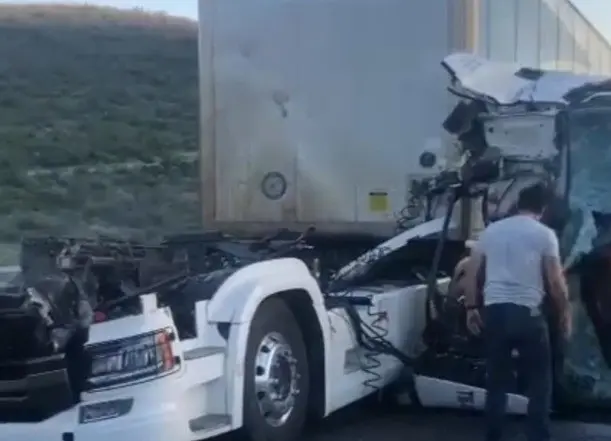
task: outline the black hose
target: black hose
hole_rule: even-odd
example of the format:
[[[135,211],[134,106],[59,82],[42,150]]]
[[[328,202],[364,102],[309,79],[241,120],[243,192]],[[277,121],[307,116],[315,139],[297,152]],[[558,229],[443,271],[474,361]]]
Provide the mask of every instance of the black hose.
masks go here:
[[[165,288],[187,280],[189,274],[185,272],[181,272],[180,274],[169,277],[146,287],[140,288],[132,292],[117,299],[103,303],[95,309],[99,311],[105,311],[145,294],[155,292]]]
[[[459,199],[460,189],[454,188],[450,199],[448,209],[445,216],[439,239],[437,243],[430,270],[427,277],[427,304],[432,301],[437,311],[441,310],[441,300],[438,295],[438,289],[437,280],[438,272],[441,261],[444,246],[447,239],[448,232],[455,205]],[[427,306],[427,314],[430,320],[430,312]]]

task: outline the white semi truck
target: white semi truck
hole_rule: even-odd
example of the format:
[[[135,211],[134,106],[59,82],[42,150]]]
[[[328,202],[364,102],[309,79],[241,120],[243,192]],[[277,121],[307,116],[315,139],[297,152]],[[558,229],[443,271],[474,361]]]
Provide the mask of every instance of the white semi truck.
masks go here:
[[[604,156],[608,132],[610,80],[492,63],[466,53],[449,54],[447,6],[456,2],[423,2],[417,17],[405,1],[203,0],[201,4],[202,126],[202,186],[204,218],[220,232],[173,236],[154,246],[106,239],[41,239],[24,241],[17,284],[1,287],[0,305],[0,440],[125,441],[196,441],[239,429],[252,441],[285,441],[297,437],[308,419],[322,418],[374,392],[393,386],[401,402],[414,406],[482,409],[485,396],[482,342],[465,331],[461,298],[452,294],[451,272],[465,250],[465,238],[450,238],[449,231],[464,218],[452,215],[457,202],[479,200],[476,210],[486,222],[511,212],[517,189],[541,180],[555,189],[558,197],[546,219],[562,237],[569,268],[584,288],[572,287],[571,295],[580,325],[566,352],[555,351],[555,408],[609,408],[611,351],[608,316],[599,306],[605,297],[605,254],[591,253],[608,247],[608,197],[592,197],[588,190],[606,180]],[[525,412],[524,386],[518,377],[509,402],[511,413]],[[401,217],[415,218],[416,226],[396,225],[394,214],[411,201],[416,210]],[[451,144],[462,161],[444,161]]]

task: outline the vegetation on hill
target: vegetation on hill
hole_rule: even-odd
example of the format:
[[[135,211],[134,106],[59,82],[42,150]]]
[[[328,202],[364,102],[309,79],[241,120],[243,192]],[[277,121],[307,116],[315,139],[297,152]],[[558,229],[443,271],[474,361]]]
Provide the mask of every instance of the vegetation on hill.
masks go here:
[[[16,241],[25,234],[88,234],[96,232],[117,235],[155,235],[162,232],[186,229],[197,225],[199,213],[197,201],[197,165],[194,161],[198,138],[197,26],[195,22],[165,15],[90,6],[46,5],[22,6],[0,4],[0,241]]]

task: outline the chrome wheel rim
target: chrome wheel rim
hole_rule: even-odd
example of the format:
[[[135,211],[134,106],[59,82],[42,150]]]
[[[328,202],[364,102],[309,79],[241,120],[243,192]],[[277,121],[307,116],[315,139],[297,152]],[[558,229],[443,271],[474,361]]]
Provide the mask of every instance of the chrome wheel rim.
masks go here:
[[[297,386],[299,375],[297,371],[296,360],[293,355],[291,347],[283,336],[276,332],[271,332],[264,337],[258,347],[255,357],[254,369],[255,387],[255,393],[259,411],[269,425],[276,427],[283,425],[288,419],[293,411],[295,405],[296,397],[300,392]]]

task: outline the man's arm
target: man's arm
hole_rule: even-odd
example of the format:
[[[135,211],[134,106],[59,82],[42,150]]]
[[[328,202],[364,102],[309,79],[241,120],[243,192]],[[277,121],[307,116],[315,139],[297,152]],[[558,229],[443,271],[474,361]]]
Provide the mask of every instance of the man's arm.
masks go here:
[[[562,265],[560,260],[559,245],[556,235],[551,230],[545,238],[542,249],[542,259],[543,275],[545,284],[561,317],[565,317],[569,312],[568,289]]]
[[[465,271],[469,261],[470,257],[467,256],[461,259],[456,266],[448,289],[448,294],[456,298],[463,296],[465,292],[464,279]]]
[[[480,304],[478,296],[480,291],[479,280],[480,279],[479,275],[483,270],[485,262],[485,256],[481,247],[480,243],[472,248],[470,257],[466,265],[464,278],[465,300],[465,306],[468,308],[474,308]]]

